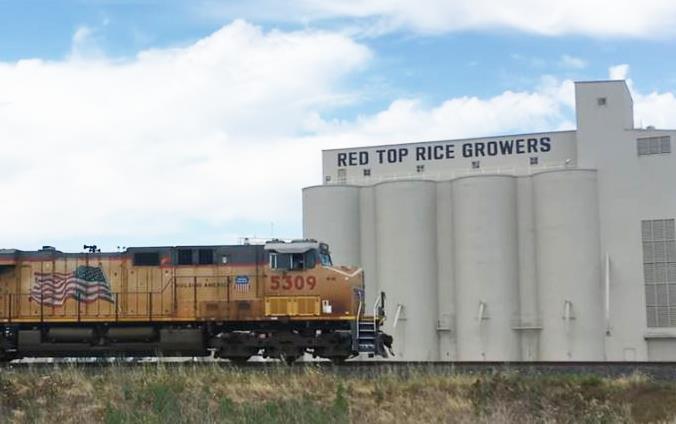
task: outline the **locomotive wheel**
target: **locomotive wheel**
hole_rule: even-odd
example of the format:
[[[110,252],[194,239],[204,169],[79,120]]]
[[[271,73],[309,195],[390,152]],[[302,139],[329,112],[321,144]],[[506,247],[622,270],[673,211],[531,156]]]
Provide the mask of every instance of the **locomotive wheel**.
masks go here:
[[[329,358],[334,365],[343,365],[349,357],[350,356],[344,355],[340,356],[334,356]]]
[[[282,354],[280,357],[281,360],[288,365],[292,365],[299,357],[300,356],[296,355]]]
[[[248,360],[252,357],[250,356],[238,356],[236,357],[227,357],[228,360],[235,365],[242,365],[248,362]]]

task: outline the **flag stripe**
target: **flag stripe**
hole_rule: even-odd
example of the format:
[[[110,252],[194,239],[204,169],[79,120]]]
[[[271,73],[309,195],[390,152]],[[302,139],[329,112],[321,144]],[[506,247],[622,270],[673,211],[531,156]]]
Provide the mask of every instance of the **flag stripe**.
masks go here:
[[[112,292],[103,272],[100,267],[83,266],[79,266],[71,273],[35,273],[35,281],[31,291],[31,299],[43,305],[56,306],[60,306],[64,304],[66,300],[73,299],[79,302],[87,303],[91,303],[100,299],[110,302],[114,302]]]

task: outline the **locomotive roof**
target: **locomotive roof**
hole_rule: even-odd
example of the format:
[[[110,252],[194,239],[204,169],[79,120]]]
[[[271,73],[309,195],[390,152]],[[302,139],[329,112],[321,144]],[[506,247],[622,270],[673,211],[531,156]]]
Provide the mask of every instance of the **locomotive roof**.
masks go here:
[[[21,257],[26,255],[35,256],[48,256],[59,255],[78,256],[87,254],[92,255],[119,256],[141,251],[168,251],[182,249],[207,249],[233,251],[240,250],[263,250],[265,245],[259,244],[238,244],[236,245],[191,245],[169,246],[141,246],[127,247],[124,251],[108,252],[103,251],[94,253],[85,251],[79,252],[65,252],[50,246],[45,246],[41,249],[35,250],[5,249],[0,249],[0,257]]]

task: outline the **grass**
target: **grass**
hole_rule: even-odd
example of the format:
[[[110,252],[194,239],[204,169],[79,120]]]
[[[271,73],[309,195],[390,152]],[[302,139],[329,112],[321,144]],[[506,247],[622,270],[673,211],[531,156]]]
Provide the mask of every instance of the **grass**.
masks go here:
[[[440,375],[427,368],[414,368],[403,374],[386,369],[375,373],[340,373],[328,368],[267,367],[259,369],[185,365],[177,366],[150,365],[135,367],[82,368],[67,366],[58,368],[0,369],[0,422],[29,423],[210,423],[365,423],[433,422],[466,423],[470,422],[575,423],[672,422],[676,419],[676,383],[652,381],[640,374],[611,380],[588,375],[524,375],[505,373],[477,375],[448,373]]]

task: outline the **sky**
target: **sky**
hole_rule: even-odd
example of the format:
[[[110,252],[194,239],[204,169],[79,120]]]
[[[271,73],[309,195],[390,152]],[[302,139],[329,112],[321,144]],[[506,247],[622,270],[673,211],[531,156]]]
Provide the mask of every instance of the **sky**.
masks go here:
[[[297,238],[302,235],[301,187],[321,184],[321,149],[567,129],[575,128],[573,82],[581,80],[626,79],[634,97],[636,126],[676,127],[676,3],[671,0],[575,0],[544,2],[536,0],[286,0],[250,0],[245,2],[206,0],[0,0],[0,248],[35,249],[48,244],[67,251],[81,251],[85,242],[112,251],[125,246],[219,244],[238,243],[242,237]]]

